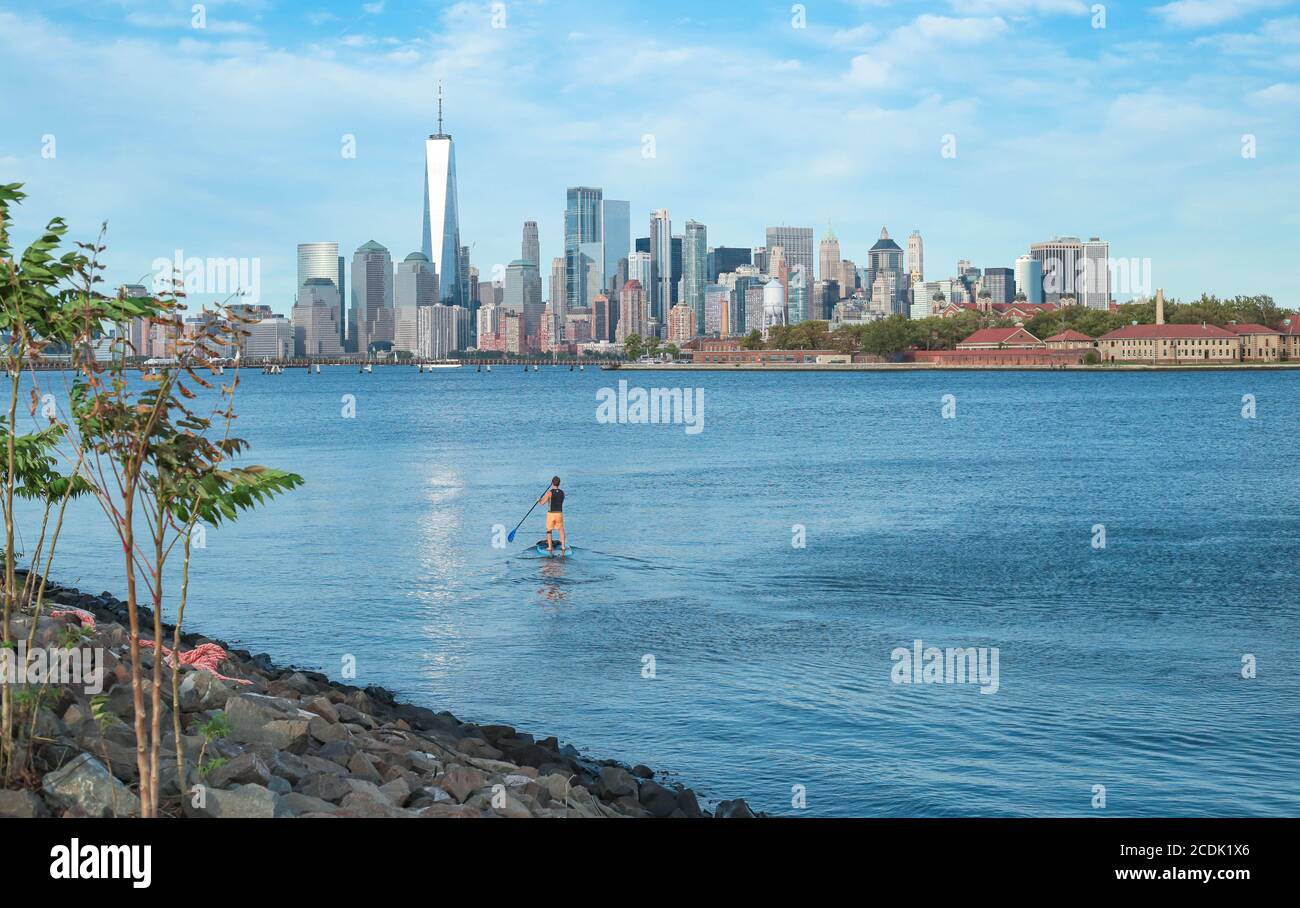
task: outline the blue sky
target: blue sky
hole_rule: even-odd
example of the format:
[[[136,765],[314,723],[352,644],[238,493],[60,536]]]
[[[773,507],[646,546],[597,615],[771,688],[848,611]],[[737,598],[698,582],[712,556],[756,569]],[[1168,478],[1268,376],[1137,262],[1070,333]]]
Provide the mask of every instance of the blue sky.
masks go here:
[[[208,0],[205,28],[193,28],[192,0],[0,1],[0,182],[26,182],[30,198],[18,217],[17,237],[26,241],[47,217],[61,213],[86,240],[107,220],[109,283],[135,281],[159,257],[259,258],[262,301],[286,313],[293,299],[296,243],[337,239],[345,255],[374,238],[400,258],[420,245],[422,138],[436,126],[436,83],[445,83],[447,128],[457,142],[462,235],[483,275],[519,256],[521,222],[539,221],[544,263],[560,252],[565,187],[591,184],[632,203],[634,235],[644,235],[652,208],[668,207],[677,232],[689,217],[707,224],[710,245],[761,245],[767,225],[833,226],[845,256],[863,263],[883,224],[900,239],[918,228],[926,241],[927,278],[950,277],[960,257],[980,266],[1008,266],[1034,242],[1060,233],[1110,239],[1112,255],[1151,260],[1154,282],[1174,295],[1268,293],[1288,308],[1300,307],[1293,271],[1300,221],[1300,8],[1286,0],[1188,0],[1104,3],[1104,28],[1087,0],[819,0],[776,2],[509,0],[493,2],[274,2],[270,0]],[[341,155],[344,135],[355,136],[356,158]],[[945,135],[955,137],[956,157],[941,154]],[[1243,157],[1243,136],[1254,136],[1255,157]],[[654,157],[643,155],[645,135],[654,136]]]

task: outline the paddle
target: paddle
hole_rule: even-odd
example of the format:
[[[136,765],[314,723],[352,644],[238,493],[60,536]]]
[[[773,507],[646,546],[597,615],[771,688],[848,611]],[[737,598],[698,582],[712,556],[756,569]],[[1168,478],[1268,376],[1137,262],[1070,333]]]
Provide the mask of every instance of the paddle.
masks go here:
[[[515,528],[508,534],[508,543],[512,543],[519,529],[528,518],[536,507],[540,502],[542,495],[538,498],[528,512]],[[543,494],[550,489],[550,484]]]

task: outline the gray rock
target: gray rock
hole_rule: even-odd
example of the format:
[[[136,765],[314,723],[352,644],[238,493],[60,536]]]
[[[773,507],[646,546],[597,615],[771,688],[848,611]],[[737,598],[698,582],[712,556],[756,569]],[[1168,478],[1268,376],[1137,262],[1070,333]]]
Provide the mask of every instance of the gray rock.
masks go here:
[[[412,787],[405,778],[399,777],[381,786],[379,790],[383,793],[392,804],[399,807],[405,807],[413,792]]]
[[[245,693],[230,696],[226,704],[225,712],[231,728],[231,739],[241,743],[266,743],[291,753],[301,754],[306,751],[309,740],[309,721],[315,715],[301,710],[292,701],[258,694]]]
[[[315,773],[297,786],[297,792],[325,801],[337,803],[353,790],[341,776],[324,773]]]
[[[0,818],[20,818],[29,819],[50,816],[50,812],[42,799],[29,790],[14,791],[8,790],[0,790]]]
[[[179,691],[180,705],[182,712],[191,712],[223,709],[235,689],[235,685],[220,680],[207,671],[196,670],[186,673],[182,680]]]
[[[635,778],[628,772],[620,767],[614,766],[606,766],[601,769],[598,779],[598,792],[601,798],[607,800],[612,800],[637,793],[637,784]]]
[[[140,815],[140,799],[116,778],[91,754],[83,753],[61,768],[44,776],[41,788],[50,799],[63,806],[92,817]]]
[[[357,753],[349,760],[347,768],[354,775],[371,782],[377,786],[384,783],[384,779],[372,757],[364,753]]]
[[[641,784],[639,794],[639,802],[656,817],[665,818],[671,815],[678,807],[677,799],[674,792],[656,782],[647,780]]]
[[[716,818],[754,818],[755,815],[743,799],[724,801],[720,803],[714,815]]]
[[[372,818],[410,817],[406,812],[368,794],[354,791],[344,798],[341,807],[352,816]]]
[[[245,784],[229,790],[224,790],[206,787],[203,792],[203,807],[194,806],[194,796],[182,799],[184,813],[190,817],[202,817],[248,819],[270,818],[288,815],[288,811],[279,807],[279,796],[259,784]]]
[[[678,806],[686,818],[701,818],[705,816],[703,811],[699,805],[698,800],[694,792],[689,789],[683,789],[678,791],[677,796]]]
[[[350,740],[352,734],[345,725],[336,722],[332,722],[319,715],[314,715],[309,721],[309,732],[312,738],[321,743],[325,744],[333,742]]]
[[[299,792],[291,792],[280,796],[280,807],[285,811],[294,816],[300,816],[304,814],[333,814],[338,810],[338,806],[327,801]]]
[[[436,784],[450,794],[459,802],[464,803],[473,792],[487,785],[487,779],[483,772],[476,769],[458,764],[454,764],[448,767],[442,776],[438,777]]]
[[[653,770],[642,764],[637,764],[631,768],[631,773],[638,778],[643,779],[653,779],[655,774]]]
[[[268,767],[256,753],[249,752],[240,755],[210,772],[206,778],[206,784],[214,788],[225,789],[244,784],[255,784],[265,786],[270,782],[272,776]]]

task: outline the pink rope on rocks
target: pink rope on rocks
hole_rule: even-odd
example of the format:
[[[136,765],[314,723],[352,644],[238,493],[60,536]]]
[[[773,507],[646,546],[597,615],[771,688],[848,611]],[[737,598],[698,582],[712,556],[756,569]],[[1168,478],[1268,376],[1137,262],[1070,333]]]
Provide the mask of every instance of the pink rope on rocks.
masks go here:
[[[70,615],[77,617],[82,627],[94,630],[96,627],[96,621],[93,615],[80,609],[73,608],[71,609],[57,609],[50,612],[51,617],[58,618]]]
[[[228,658],[228,653],[216,643],[202,643],[189,652],[179,653],[180,662],[207,671],[219,680],[245,685],[252,685],[252,680],[229,677],[222,674],[217,670],[219,665]],[[169,667],[176,668],[175,654],[163,645],[162,650]],[[142,648],[146,647],[151,648],[155,646],[154,641],[141,639],[139,644]]]

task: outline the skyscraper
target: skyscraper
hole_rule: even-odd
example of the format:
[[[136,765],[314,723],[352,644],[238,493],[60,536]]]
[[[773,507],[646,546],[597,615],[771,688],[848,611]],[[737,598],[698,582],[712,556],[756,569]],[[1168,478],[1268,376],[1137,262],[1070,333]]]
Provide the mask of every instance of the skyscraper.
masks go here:
[[[1015,279],[1013,269],[997,267],[985,268],[981,284],[982,290],[988,291],[990,295],[989,300],[994,304],[1010,303],[1014,300],[1015,292]]]
[[[705,225],[689,219],[686,223],[683,246],[683,264],[684,296],[682,303],[691,309],[694,315],[692,323],[695,328],[702,332],[705,325],[705,290],[707,283],[707,231]]]
[[[1109,262],[1109,243],[1097,237],[1093,237],[1083,244],[1083,256],[1084,266],[1081,273],[1082,285],[1079,289],[1078,302],[1092,309],[1108,309],[1111,297]]]
[[[423,229],[422,252],[433,267],[438,279],[439,299],[447,304],[464,303],[461,296],[463,285],[467,286],[460,273],[460,257],[461,243],[459,225],[454,147],[451,136],[443,133],[441,87],[439,87],[438,133],[428,136],[425,147]]]
[[[1059,304],[1063,296],[1071,296],[1078,300],[1076,278],[1079,272],[1079,263],[1083,256],[1083,244],[1077,237],[1057,237],[1047,242],[1031,244],[1030,256],[1041,264],[1043,302]]]
[[[359,247],[354,254],[352,268],[352,310],[349,322],[349,336],[354,339],[351,346],[354,352],[365,354],[373,342],[394,340],[381,329],[384,324],[380,310],[387,309],[390,317],[393,304],[393,267],[389,250],[372,240]]]
[[[811,290],[808,278],[808,269],[802,265],[796,265],[791,268],[787,293],[788,299],[788,323],[792,325],[806,321],[813,317],[810,307],[810,296]]]
[[[526,262],[533,262],[540,270],[540,246],[537,222],[529,220],[524,222],[521,249],[521,259]]]
[[[654,210],[651,217],[649,244],[651,280],[648,296],[650,318],[656,331],[663,327],[668,310],[671,306],[673,277],[671,220],[669,212],[665,209]]]
[[[869,258],[867,283],[871,293],[871,302],[874,310],[887,315],[907,313],[907,294],[910,284],[904,268],[903,251],[889,236],[887,229],[882,228],[878,242],[869,250]]]
[[[1023,294],[1029,303],[1040,304],[1044,302],[1043,295],[1042,262],[1027,254],[1017,258],[1015,266],[1015,281],[1017,294]]]
[[[567,201],[564,220],[565,230],[566,288],[564,311],[586,307],[588,300],[600,288],[588,288],[588,279],[592,265],[599,269],[604,268],[604,257],[600,245],[602,234],[602,190],[594,187],[570,187],[567,191]]]
[[[610,293],[617,293],[617,278],[620,260],[625,259],[630,251],[631,236],[630,219],[630,202],[618,200],[602,200],[601,241],[603,261],[601,290]]]
[[[834,281],[838,283],[841,277],[840,269],[841,255],[840,244],[829,224],[826,233],[820,242],[819,247],[818,275],[822,281]]]
[[[815,267],[813,248],[813,230],[809,228],[787,227],[768,227],[766,233],[769,267],[771,267],[771,250],[777,246],[783,247],[785,264],[788,269],[796,265],[804,265],[810,275]]]
[[[339,340],[342,345],[346,337],[346,310],[344,290],[344,258],[338,254],[338,242],[298,244],[297,284],[298,294],[308,280],[315,278],[329,279],[334,282],[339,295],[339,310],[336,314],[336,319],[340,332]]]
[[[923,241],[919,231],[914,230],[908,239],[907,256],[907,272],[910,282],[924,281]]]
[[[517,260],[509,265],[506,271],[503,304],[503,308],[522,315],[524,319],[524,336],[539,337],[543,304],[540,276],[532,263]]]
[[[708,254],[708,278],[710,282],[717,282],[719,275],[734,272],[738,266],[751,264],[752,255],[750,248],[721,246],[711,249]]]
[[[636,280],[628,280],[620,294],[620,310],[615,332],[617,342],[622,343],[631,333],[646,337],[648,329],[648,305],[642,285]]]

